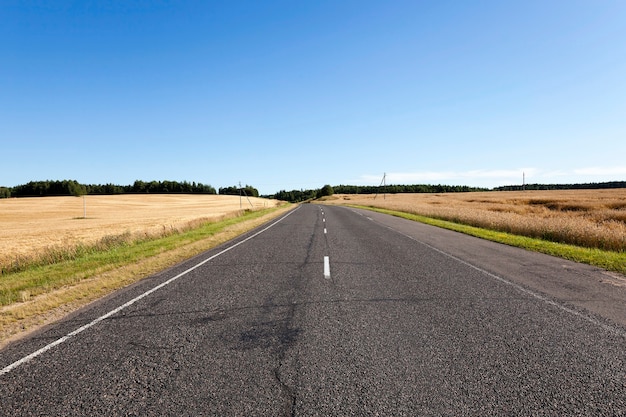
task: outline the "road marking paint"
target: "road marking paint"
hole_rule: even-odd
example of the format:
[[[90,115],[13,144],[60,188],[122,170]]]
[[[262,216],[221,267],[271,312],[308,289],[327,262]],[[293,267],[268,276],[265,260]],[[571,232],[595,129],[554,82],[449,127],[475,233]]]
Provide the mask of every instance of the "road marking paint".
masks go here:
[[[329,258],[328,256],[324,256],[324,276],[326,279],[330,279],[330,267]]]
[[[327,234],[327,230],[328,229],[324,228],[324,234]]]
[[[323,220],[324,224],[326,221],[326,219],[324,217]]]
[[[606,324],[592,317],[558,302],[516,283],[505,278],[490,272],[443,250],[437,248],[412,236],[388,226],[378,223],[386,228],[402,235],[437,252],[492,278],[510,286],[553,307],[582,319],[601,328],[610,333],[626,338],[626,332],[618,327]]]
[[[114,315],[160,289],[168,285],[203,265],[231,250],[263,233],[295,212],[300,207],[298,207],[261,230],[241,241],[200,262],[177,275],[145,292],[102,316],[95,319],[89,323],[73,331],[40,349],[7,366],[0,371],[0,377],[8,373],[46,352],[99,323],[104,320]]]

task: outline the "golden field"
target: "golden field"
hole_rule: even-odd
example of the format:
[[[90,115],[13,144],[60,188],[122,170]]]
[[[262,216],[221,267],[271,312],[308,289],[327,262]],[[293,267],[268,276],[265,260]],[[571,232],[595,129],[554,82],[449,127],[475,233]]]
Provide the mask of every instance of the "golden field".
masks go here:
[[[626,189],[607,189],[603,190],[560,190],[538,191],[450,193],[438,194],[403,194],[355,195],[335,195],[325,200],[326,204],[348,204],[370,206],[411,213],[498,231],[586,247],[622,252],[626,251]]]
[[[0,268],[20,262],[36,259],[48,252],[58,250],[70,250],[78,245],[93,245],[104,239],[122,236],[126,239],[139,239],[144,237],[159,236],[175,230],[184,230],[202,221],[217,220],[236,213],[241,210],[270,208],[278,205],[279,201],[250,197],[241,199],[237,196],[207,195],[143,195],[132,195],[67,197],[47,197],[0,199]]]

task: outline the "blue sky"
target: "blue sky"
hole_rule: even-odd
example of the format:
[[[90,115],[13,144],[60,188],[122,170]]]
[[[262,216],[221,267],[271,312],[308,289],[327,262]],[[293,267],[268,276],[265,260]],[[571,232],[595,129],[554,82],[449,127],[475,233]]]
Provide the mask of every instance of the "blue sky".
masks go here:
[[[626,2],[620,0],[436,1],[113,1],[3,1],[0,5],[0,185],[15,186],[32,180],[75,179],[82,183],[132,184],[136,179],[194,181],[221,187],[241,183],[253,185],[266,195],[282,189],[318,188],[326,184],[379,185],[385,172],[387,183],[492,186],[521,183],[524,172],[528,183],[564,183],[626,180]]]

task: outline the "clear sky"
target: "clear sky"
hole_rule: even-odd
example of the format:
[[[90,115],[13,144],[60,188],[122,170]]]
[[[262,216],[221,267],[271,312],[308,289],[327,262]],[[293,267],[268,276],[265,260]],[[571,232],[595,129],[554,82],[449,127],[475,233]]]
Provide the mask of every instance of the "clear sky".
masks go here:
[[[216,187],[250,183],[265,195],[280,190],[319,188],[326,184],[379,185],[385,172],[387,184],[443,184],[493,187],[521,183],[524,172],[528,183],[564,183],[626,180],[626,3],[622,0],[476,0],[380,1],[376,0],[128,1],[3,0],[0,4],[0,185],[13,186],[36,180],[74,179],[82,183],[132,184],[136,180],[198,181]]]

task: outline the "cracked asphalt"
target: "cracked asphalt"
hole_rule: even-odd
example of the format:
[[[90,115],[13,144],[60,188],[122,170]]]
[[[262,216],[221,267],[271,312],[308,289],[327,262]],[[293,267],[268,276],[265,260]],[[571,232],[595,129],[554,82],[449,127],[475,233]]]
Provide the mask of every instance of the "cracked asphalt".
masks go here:
[[[383,215],[345,208],[305,204],[259,234],[260,229],[116,293],[23,340],[0,351],[0,415],[23,416],[162,416],[236,416],[455,415],[479,416],[626,415],[625,287],[608,283],[604,271]],[[330,278],[324,275],[324,256],[330,259]],[[130,304],[102,320],[103,316],[126,303]],[[161,284],[167,284],[146,295],[141,295]]]

